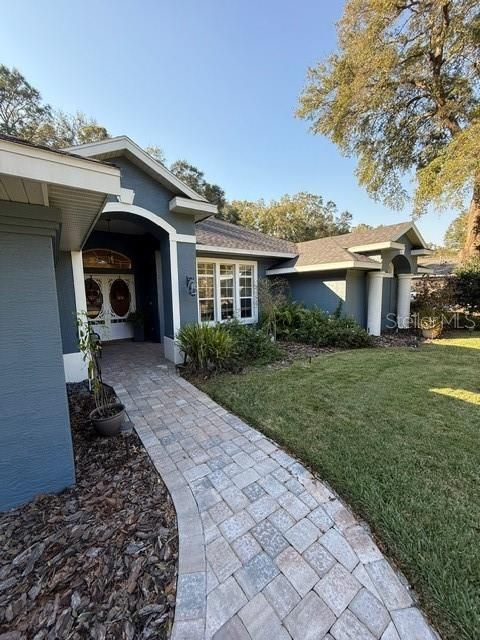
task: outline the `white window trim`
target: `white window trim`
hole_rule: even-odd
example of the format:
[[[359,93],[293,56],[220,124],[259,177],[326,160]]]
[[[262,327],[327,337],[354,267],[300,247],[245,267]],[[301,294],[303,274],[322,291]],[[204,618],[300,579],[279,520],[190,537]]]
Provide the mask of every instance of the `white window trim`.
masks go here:
[[[215,321],[205,321],[204,324],[215,325],[213,324],[229,322],[231,320],[223,320],[219,318],[221,306],[220,273],[219,265],[224,264],[230,264],[234,265],[234,316],[237,321],[243,324],[254,324],[258,322],[258,266],[257,261],[224,259],[218,258],[197,257],[196,263],[197,267],[196,271],[197,283],[197,311],[198,323],[202,322],[200,314],[200,298],[198,294],[198,263],[207,263],[217,265],[214,272],[215,287],[214,296],[214,309]],[[240,266],[249,266],[253,267],[252,291],[252,318],[240,318],[240,287],[239,283],[240,275]]]

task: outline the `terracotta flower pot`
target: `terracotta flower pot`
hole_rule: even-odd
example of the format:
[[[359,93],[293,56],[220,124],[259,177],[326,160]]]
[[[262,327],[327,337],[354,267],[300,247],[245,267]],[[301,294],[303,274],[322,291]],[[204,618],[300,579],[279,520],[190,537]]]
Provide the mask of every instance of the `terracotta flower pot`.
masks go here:
[[[433,339],[437,338],[441,335],[442,329],[442,325],[426,328],[422,328],[422,334],[424,338],[429,339]]]
[[[102,408],[102,409],[97,408],[91,412],[89,416],[97,433],[103,436],[113,436],[119,434],[125,418],[125,408],[123,404],[117,402]]]

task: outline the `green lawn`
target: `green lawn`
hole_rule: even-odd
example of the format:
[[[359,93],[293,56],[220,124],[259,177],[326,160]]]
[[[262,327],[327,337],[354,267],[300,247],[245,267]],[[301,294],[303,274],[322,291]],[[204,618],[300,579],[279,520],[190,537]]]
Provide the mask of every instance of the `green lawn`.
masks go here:
[[[420,597],[422,606],[445,639],[480,639],[480,337],[463,336],[455,339],[444,339],[416,350],[404,348],[358,350],[317,357],[311,364],[302,361],[283,369],[254,368],[241,375],[222,375],[201,385],[213,398],[282,444],[314,469],[337,490],[358,514],[368,521],[383,548],[405,573]]]

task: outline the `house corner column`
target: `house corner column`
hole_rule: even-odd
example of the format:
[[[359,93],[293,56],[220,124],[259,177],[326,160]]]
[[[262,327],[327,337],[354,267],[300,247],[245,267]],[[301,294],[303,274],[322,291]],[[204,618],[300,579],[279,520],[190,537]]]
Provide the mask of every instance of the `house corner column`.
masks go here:
[[[172,318],[173,338],[164,336],[164,354],[167,359],[177,364],[181,363],[183,360],[176,341],[176,337],[181,325],[180,306],[179,273],[177,238],[175,234],[169,233],[170,272],[171,282],[172,310]]]
[[[87,309],[84,275],[82,251],[71,251],[71,255],[72,269],[74,288],[76,308],[77,313],[86,313]]]
[[[83,262],[82,251],[71,251],[71,260],[76,314],[86,314],[87,308],[85,289]],[[88,376],[87,364],[85,361],[81,352],[78,350],[71,353],[64,353],[63,355],[65,378],[66,382],[79,382],[85,380]]]
[[[397,325],[398,329],[408,329],[410,324],[410,314],[411,292],[411,284],[412,274],[400,274],[396,277],[398,278],[397,297]]]
[[[368,272],[368,299],[367,322],[367,329],[370,335],[379,336],[381,333],[381,321],[382,303],[383,279],[387,274],[383,272]]]

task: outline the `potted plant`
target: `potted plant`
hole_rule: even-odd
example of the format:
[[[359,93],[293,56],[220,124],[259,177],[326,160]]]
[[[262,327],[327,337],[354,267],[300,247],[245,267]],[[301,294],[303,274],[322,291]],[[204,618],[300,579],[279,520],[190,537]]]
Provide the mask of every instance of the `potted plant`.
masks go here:
[[[429,304],[425,302],[418,308],[418,323],[423,335],[426,339],[433,339],[437,338],[441,335],[443,328],[443,309],[439,308],[433,304]]]
[[[145,319],[143,313],[139,311],[134,311],[129,314],[128,318],[128,322],[132,323],[133,327],[134,335],[134,341],[144,341],[145,337],[144,330]]]
[[[93,392],[96,407],[90,414],[90,419],[95,429],[100,435],[107,436],[117,435],[120,431],[125,418],[125,406],[118,401],[111,387],[103,383],[99,358],[101,351],[101,343],[91,326],[86,315],[78,314],[77,320],[79,347],[87,366],[88,379],[90,388]]]

